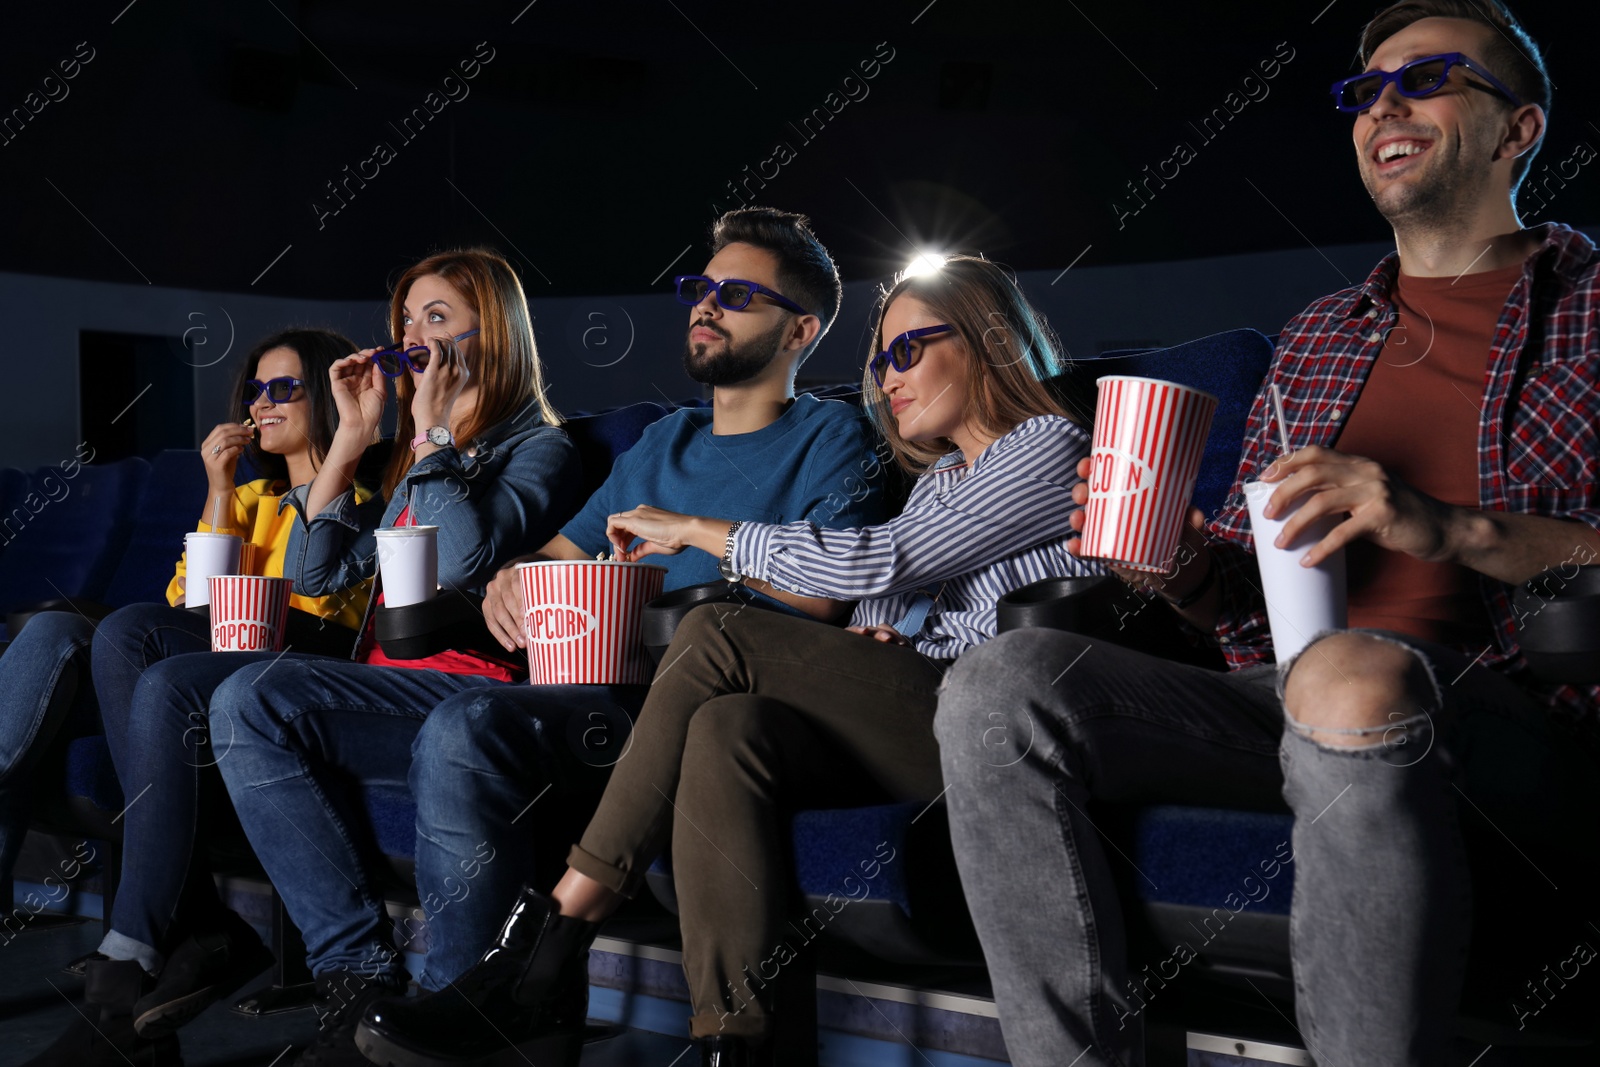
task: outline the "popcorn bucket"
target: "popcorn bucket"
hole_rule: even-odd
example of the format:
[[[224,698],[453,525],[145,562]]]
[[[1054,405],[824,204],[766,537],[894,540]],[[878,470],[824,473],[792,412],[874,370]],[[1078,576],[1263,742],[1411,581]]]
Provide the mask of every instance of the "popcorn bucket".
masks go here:
[[[1099,379],[1086,519],[1082,539],[1081,554],[1136,570],[1158,572],[1172,570],[1218,398],[1176,383],[1130,376],[1110,375]]]
[[[649,684],[656,669],[640,638],[644,604],[661,594],[667,569],[658,565],[605,561],[543,561],[517,565],[521,580],[530,677],[531,684]]]
[[[209,580],[212,650],[217,652],[238,651],[283,651],[293,581],[289,578],[236,575],[214,575]]]

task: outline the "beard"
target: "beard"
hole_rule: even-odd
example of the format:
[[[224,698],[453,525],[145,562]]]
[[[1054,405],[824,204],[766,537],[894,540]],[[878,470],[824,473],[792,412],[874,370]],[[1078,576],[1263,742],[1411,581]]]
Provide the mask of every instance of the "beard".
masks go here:
[[[780,321],[769,331],[738,343],[732,342],[719,327],[711,323],[699,323],[695,325],[723,334],[724,344],[717,349],[705,342],[687,341],[683,355],[684,372],[695,382],[712,387],[736,385],[750,380],[769,367],[779,348],[788,322]]]
[[[1421,172],[1399,181],[1384,181],[1377,178],[1370,162],[1363,156],[1361,178],[1380,213],[1397,230],[1416,231],[1448,231],[1456,228],[1471,216],[1477,204],[1481,203],[1490,180],[1490,168],[1465,158],[1465,145],[1456,142],[1453,155],[1447,158],[1445,140],[1435,133],[1431,138],[1433,143]]]

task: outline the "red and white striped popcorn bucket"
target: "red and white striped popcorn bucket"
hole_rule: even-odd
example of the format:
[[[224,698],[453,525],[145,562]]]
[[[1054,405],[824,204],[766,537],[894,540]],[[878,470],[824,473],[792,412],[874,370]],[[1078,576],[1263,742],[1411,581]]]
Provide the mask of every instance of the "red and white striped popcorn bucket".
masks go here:
[[[641,622],[644,605],[661,594],[667,570],[662,566],[615,561],[544,561],[518,565],[521,581],[531,684],[649,684],[656,669],[641,639]]]
[[[1176,555],[1218,399],[1210,394],[1175,383],[1141,377],[1110,375],[1099,379],[1086,519],[1082,539],[1081,554],[1140,571],[1167,572],[1176,565]]]
[[[239,575],[213,575],[209,580],[212,650],[217,652],[238,651],[283,651],[293,580],[288,578]]]

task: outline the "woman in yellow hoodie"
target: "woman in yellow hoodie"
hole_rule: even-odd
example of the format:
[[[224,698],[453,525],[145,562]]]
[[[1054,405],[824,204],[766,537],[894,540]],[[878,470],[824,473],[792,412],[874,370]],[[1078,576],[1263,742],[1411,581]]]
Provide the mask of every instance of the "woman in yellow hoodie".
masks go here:
[[[164,604],[136,604],[117,610],[97,624],[77,612],[46,612],[34,617],[0,657],[0,878],[9,874],[28,827],[34,765],[64,727],[79,733],[94,733],[102,720],[114,758],[127,721],[127,710],[143,669],[162,658],[211,648],[207,616],[185,608],[186,559],[180,558]],[[331,441],[338,416],[328,387],[328,367],[356,348],[347,338],[325,330],[295,329],[265,338],[250,351],[237,370],[230,418],[210,431],[201,448],[208,484],[198,531],[234,533],[244,539],[241,572],[281,576],[293,512],[279,509],[280,500],[293,486],[310,482]],[[324,597],[291,597],[297,616],[291,632],[327,651],[348,656],[365,610],[371,581]],[[260,478],[235,486],[238,463],[245,455]],[[202,751],[185,754],[197,770],[214,762]],[[128,781],[130,769],[118,765],[119,776]]]

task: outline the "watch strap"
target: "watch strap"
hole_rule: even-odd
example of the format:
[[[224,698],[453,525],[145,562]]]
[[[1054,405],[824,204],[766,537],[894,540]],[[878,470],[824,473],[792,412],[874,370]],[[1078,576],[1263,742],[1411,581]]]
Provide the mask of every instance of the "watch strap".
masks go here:
[[[910,639],[916,637],[921,631],[926,622],[928,616],[942,593],[945,582],[931,592],[924,589],[917,590],[904,616],[894,625],[894,629],[904,637]]]
[[[410,441],[410,449],[414,451],[423,444],[430,441],[435,430],[441,430],[446,440],[445,442],[433,442],[443,447],[447,444],[454,444],[454,439],[448,428],[443,426],[433,426],[425,429]]]
[[[744,524],[744,520],[732,520],[725,539],[724,551],[720,561],[719,571],[726,581],[742,581],[743,576],[737,574],[732,565],[732,557],[736,534],[740,527]]]

